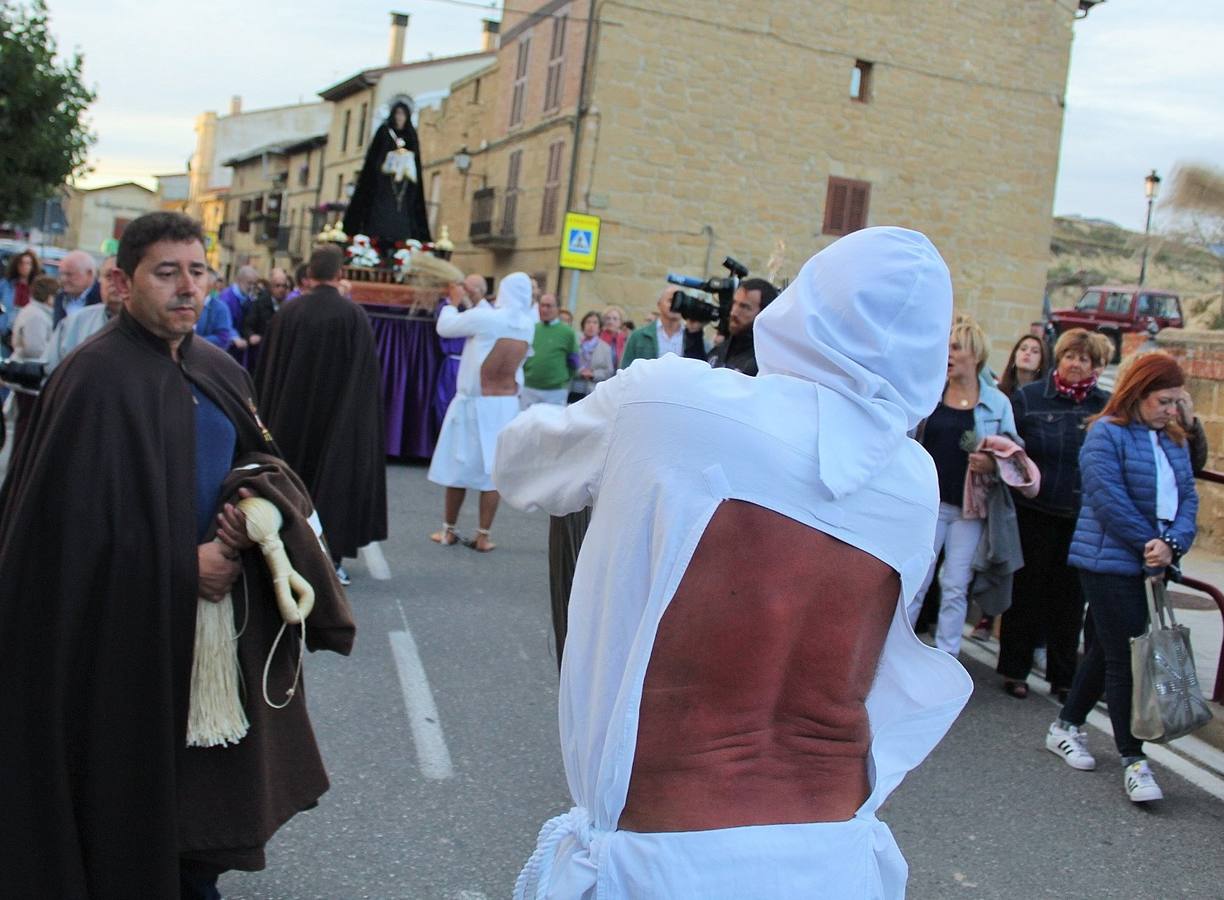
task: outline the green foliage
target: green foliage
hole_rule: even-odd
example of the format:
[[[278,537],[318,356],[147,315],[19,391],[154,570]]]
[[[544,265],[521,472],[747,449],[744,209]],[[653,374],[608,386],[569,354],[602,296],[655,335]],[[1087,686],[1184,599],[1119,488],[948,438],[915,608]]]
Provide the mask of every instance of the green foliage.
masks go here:
[[[83,58],[77,53],[68,61],[56,61],[57,44],[47,28],[46,0],[32,0],[28,3],[0,0],[0,158],[5,162],[0,180],[0,220],[21,219],[35,204],[72,176],[85,173],[88,149],[95,140],[82,116],[95,96],[81,81]]]

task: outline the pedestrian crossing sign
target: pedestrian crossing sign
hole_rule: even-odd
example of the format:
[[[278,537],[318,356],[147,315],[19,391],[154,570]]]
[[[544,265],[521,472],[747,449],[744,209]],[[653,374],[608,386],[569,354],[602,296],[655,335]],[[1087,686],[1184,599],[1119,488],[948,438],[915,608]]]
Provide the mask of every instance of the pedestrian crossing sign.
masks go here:
[[[599,237],[600,217],[568,212],[565,217],[560,253],[560,267],[564,268],[591,271],[595,269]]]

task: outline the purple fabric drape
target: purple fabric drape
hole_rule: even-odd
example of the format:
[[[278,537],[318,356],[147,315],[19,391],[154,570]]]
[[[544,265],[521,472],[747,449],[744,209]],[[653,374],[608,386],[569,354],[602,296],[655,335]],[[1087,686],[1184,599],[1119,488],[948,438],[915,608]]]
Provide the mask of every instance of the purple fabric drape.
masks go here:
[[[443,358],[434,320],[398,318],[382,315],[379,307],[368,307],[382,370],[382,384],[387,440],[386,452],[389,456],[431,458],[437,440],[439,423],[434,423],[432,413],[434,394]]]

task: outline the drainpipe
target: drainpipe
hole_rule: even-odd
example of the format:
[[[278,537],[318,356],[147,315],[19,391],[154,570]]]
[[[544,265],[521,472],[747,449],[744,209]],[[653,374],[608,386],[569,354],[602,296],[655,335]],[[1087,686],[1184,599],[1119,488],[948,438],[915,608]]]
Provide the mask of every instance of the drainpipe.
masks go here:
[[[572,208],[577,184],[577,168],[581,130],[584,119],[587,112],[586,99],[589,71],[589,63],[595,28],[596,0],[590,0],[588,7],[587,26],[585,37],[577,107],[575,115],[565,208],[563,212],[567,212]],[[564,270],[559,265],[558,272],[557,295],[561,295]]]

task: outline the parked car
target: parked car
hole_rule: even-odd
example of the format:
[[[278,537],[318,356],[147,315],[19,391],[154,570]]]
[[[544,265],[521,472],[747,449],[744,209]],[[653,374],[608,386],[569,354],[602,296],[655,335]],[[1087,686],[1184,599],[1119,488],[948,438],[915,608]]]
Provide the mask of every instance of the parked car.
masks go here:
[[[1051,311],[1049,319],[1058,335],[1069,329],[1079,327],[1105,334],[1113,341],[1115,349],[1114,362],[1120,361],[1123,334],[1135,332],[1149,332],[1169,327],[1181,328],[1184,324],[1179,297],[1176,293],[1132,285],[1115,284],[1087,287],[1073,308]]]

